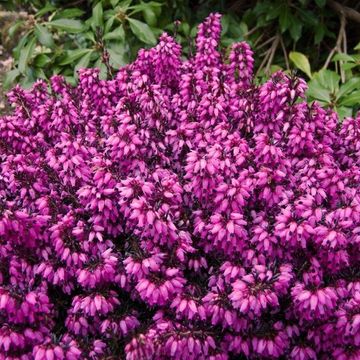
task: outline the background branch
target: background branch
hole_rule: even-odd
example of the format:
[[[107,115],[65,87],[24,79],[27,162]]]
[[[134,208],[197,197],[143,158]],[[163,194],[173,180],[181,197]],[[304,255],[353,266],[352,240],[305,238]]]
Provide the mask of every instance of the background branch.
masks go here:
[[[327,3],[332,9],[339,13],[344,15],[347,19],[360,23],[360,12],[359,12],[352,8],[346,6],[334,0],[328,0]]]

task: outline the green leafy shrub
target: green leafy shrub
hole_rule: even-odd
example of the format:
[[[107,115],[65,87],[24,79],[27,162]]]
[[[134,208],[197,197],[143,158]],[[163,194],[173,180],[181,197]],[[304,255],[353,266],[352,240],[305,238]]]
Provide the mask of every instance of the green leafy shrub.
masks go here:
[[[280,69],[290,72],[295,67],[309,80],[309,100],[317,100],[324,106],[336,109],[342,118],[357,111],[360,88],[360,64],[358,23],[360,17],[355,0],[348,0],[345,6],[333,0],[296,0],[292,1],[278,0],[226,1],[204,0],[193,1],[187,0],[94,0],[90,1],[28,0],[6,0],[3,5],[8,9],[27,11],[28,16],[15,22],[3,32],[3,39],[20,39],[12,49],[14,68],[6,74],[3,86],[7,90],[17,82],[29,87],[37,78],[47,79],[54,74],[61,74],[71,83],[77,83],[77,69],[84,67],[98,67],[101,71],[101,77],[105,78],[118,68],[132,61],[140,48],[155,45],[156,37],[164,31],[174,35],[181,45],[186,56],[191,55],[194,49],[193,38],[198,22],[210,12],[218,11],[224,14],[222,21],[223,28],[221,46],[229,49],[234,42],[246,40],[259,55],[255,65],[257,82],[261,82],[272,73]],[[347,48],[354,50],[349,55]]]

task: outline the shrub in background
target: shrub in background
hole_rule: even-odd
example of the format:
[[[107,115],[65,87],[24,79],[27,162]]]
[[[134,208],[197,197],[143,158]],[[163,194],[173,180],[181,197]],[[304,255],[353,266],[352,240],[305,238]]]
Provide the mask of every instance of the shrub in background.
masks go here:
[[[213,359],[358,359],[360,355],[360,118],[346,118],[340,126],[336,112],[305,102],[306,82],[278,71],[263,85],[253,83],[253,53],[247,43],[234,43],[227,58],[217,49],[221,30],[219,14],[212,14],[200,25],[196,41],[196,54],[187,60],[181,59],[181,47],[165,33],[155,48],[140,51],[136,61],[122,68],[112,80],[100,80],[98,69],[80,70],[78,86],[72,87],[59,76],[52,77],[50,90],[43,81],[38,81],[31,90],[13,89],[8,96],[15,108],[13,114],[0,119],[1,150],[0,283],[0,359]]]
[[[257,53],[255,78],[262,83],[271,73],[284,68],[288,73],[294,66],[312,80],[309,84],[309,101],[318,100],[322,106],[336,109],[341,119],[356,114],[360,100],[360,94],[359,67],[360,34],[359,30],[360,14],[358,0],[349,0],[343,3],[332,0],[296,0],[292,1],[276,0],[232,0],[228,1],[208,0],[160,0],[154,1],[132,0],[80,0],[72,2],[59,0],[4,0],[0,5],[0,23],[2,19],[1,6],[14,10],[26,10],[28,13],[15,13],[19,19],[5,22],[0,38],[7,52],[15,59],[12,71],[2,69],[0,56],[0,84],[5,73],[3,88],[8,89],[17,83],[29,88],[36,79],[49,79],[54,74],[63,75],[70,84],[76,84],[78,68],[95,67],[100,68],[100,78],[104,79],[116,69],[134,60],[140,47],[155,45],[157,37],[164,31],[172,33],[181,45],[186,56],[192,53],[194,48],[193,38],[198,23],[210,12],[218,11],[224,14],[222,21],[221,45],[228,53],[234,42],[247,41]],[[7,112],[1,109],[2,95],[0,91],[0,112]]]

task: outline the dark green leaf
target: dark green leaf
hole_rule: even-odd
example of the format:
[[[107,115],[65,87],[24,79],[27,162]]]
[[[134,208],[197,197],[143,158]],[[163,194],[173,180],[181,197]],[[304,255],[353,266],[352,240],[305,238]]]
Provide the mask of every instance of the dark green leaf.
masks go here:
[[[314,27],[318,26],[319,20],[315,13],[309,10],[305,10],[300,8],[297,8],[297,12],[298,12],[301,18],[302,22],[310,26],[314,26]]]
[[[105,24],[104,31],[105,34],[109,32],[113,25],[115,20],[115,16],[111,16],[110,19],[109,17]]]
[[[27,33],[21,37],[19,42],[15,48],[13,50],[13,57],[17,60],[19,60],[21,50],[24,48],[28,40],[29,36],[30,36],[33,34],[30,32]]]
[[[92,53],[93,52],[91,49],[91,51],[84,55],[77,64],[74,69],[74,74],[75,78],[77,76],[77,72],[79,69],[86,68],[88,67],[91,59]]]
[[[99,74],[99,78],[105,80],[107,77],[107,70],[106,66],[102,61],[100,57],[95,63],[94,66],[95,68],[99,68],[100,72]]]
[[[95,44],[96,42],[95,35],[93,31],[87,31],[82,34],[83,37],[88,40]]]
[[[152,31],[148,25],[140,21],[135,19],[129,18],[128,20],[132,31],[137,38],[143,42],[147,44],[154,45],[156,44],[156,39]]]
[[[83,31],[84,30],[84,26],[82,22],[78,20],[73,19],[69,19],[63,18],[64,19],[60,19],[54,20],[48,23],[51,26],[70,33],[78,33]]]
[[[92,25],[93,29],[96,29],[97,27],[102,28],[103,26],[103,12],[102,3],[100,2],[93,8],[92,15]]]
[[[224,15],[224,17],[223,15],[221,19],[222,29],[222,35],[224,35],[228,32],[230,21],[230,16],[228,15]]]
[[[349,79],[347,82],[340,86],[340,88],[336,95],[337,95],[336,98],[338,100],[350,93],[354,90],[360,88],[360,78],[356,77]]]
[[[316,4],[320,7],[321,7],[321,8],[325,6],[326,2],[326,0],[315,0]]]
[[[188,23],[181,23],[180,28],[182,32],[186,35],[189,35],[190,29],[190,27]]]
[[[117,26],[116,30],[115,30],[104,35],[103,39],[106,40],[119,40],[124,41],[125,39],[125,33],[122,25],[118,27]]]
[[[152,26],[156,26],[157,20],[157,18],[155,12],[151,7],[147,6],[147,7],[142,10],[142,11],[144,18],[144,19],[148,25]]]
[[[353,112],[352,108],[351,107],[347,107],[342,106],[338,107],[335,107],[334,109],[338,114],[340,120],[342,120],[346,117],[351,117]]]
[[[78,8],[69,8],[59,11],[54,17],[54,19],[65,18],[76,18],[81,16],[86,12]]]
[[[121,1],[118,5],[119,6],[116,6],[115,10],[117,10],[125,12],[129,9],[132,2],[132,0],[123,0],[125,1]]]
[[[126,63],[124,55],[124,53],[119,53],[112,49],[108,49],[108,50],[110,57],[110,62],[111,66],[117,69],[125,65]]]
[[[286,4],[281,7],[281,9],[279,19],[280,29],[282,33],[286,31],[289,27],[291,23],[291,15],[289,7]]]
[[[52,35],[47,28],[39,24],[35,24],[35,29],[34,31],[37,38],[41,44],[50,48],[54,46],[54,43]]]
[[[300,39],[302,32],[302,24],[299,19],[295,18],[297,17],[292,17],[292,18],[289,29],[290,34],[293,40],[296,42]]]
[[[20,53],[18,65],[19,71],[22,73],[24,73],[33,53],[35,47],[36,39],[33,35],[29,40],[25,47],[20,51]]]
[[[40,54],[36,56],[34,60],[34,65],[37,67],[43,67],[50,63],[51,61],[50,57],[44,54]]]
[[[279,17],[280,16],[281,8],[282,10],[282,5],[274,5],[276,6],[269,7],[267,8],[266,19],[267,21],[275,19]]]
[[[45,73],[42,68],[36,68],[35,71],[35,75],[36,79],[46,79],[46,77]]]
[[[323,24],[319,24],[319,25],[315,27],[314,38],[314,44],[316,45],[320,44],[320,43],[324,38],[326,31],[326,29]]]
[[[343,98],[340,103],[341,106],[349,106],[360,105],[360,90],[356,90],[358,91],[355,91],[349,95]]]
[[[339,87],[340,76],[335,72],[330,70],[324,69],[315,74],[314,79],[314,80],[319,82],[323,87],[329,89],[332,94],[334,94],[338,91]]]
[[[307,95],[312,98],[318,100],[325,102],[326,104],[330,104],[331,100],[330,98],[330,94],[329,90],[325,89],[318,83],[314,82],[310,82],[309,85],[309,87],[307,91]]]
[[[128,7],[128,9],[133,10],[132,13],[132,14],[137,13],[146,9],[147,8],[151,8],[155,11],[157,15],[160,15],[160,11],[159,13],[158,10],[161,9],[162,4],[158,2],[153,1],[147,2],[142,2],[142,0],[139,4],[133,5]]]
[[[93,51],[91,50],[93,49],[78,49],[74,50],[68,50],[64,57],[59,63],[59,65],[66,65],[71,64],[75,61],[87,54]]]
[[[339,53],[335,55],[332,59],[332,61],[340,61],[351,62],[355,62],[355,59],[351,56],[347,54],[343,53]]]
[[[35,15],[35,17],[41,17],[47,13],[50,12],[52,12],[57,9],[56,8],[55,6],[48,3],[40,9]]]
[[[67,83],[68,83],[73,86],[76,86],[77,82],[76,78],[73,76],[64,76],[65,79]]]
[[[345,71],[347,70],[351,70],[351,69],[356,67],[359,65],[355,63],[346,63],[342,65],[342,67]]]

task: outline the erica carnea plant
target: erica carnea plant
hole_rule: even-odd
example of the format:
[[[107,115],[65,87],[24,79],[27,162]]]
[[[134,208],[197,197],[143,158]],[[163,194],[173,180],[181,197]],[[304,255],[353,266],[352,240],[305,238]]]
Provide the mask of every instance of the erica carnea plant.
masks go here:
[[[181,47],[167,34],[162,35],[156,48],[140,51],[137,60],[121,69],[112,80],[100,80],[96,69],[80,70],[79,85],[71,88],[60,76],[53,76],[50,89],[40,80],[29,92],[17,87],[8,94],[14,106],[13,114],[0,118],[1,173],[0,181],[0,359],[44,360],[109,359],[145,360],[150,359],[214,360],[237,359],[321,359],[360,360],[360,118],[346,118],[340,126],[336,113],[304,101],[305,81],[277,72],[263,85],[254,85],[252,52],[246,43],[234,44],[227,57],[218,48],[220,33],[220,15],[212,14],[199,26],[195,54],[186,60],[181,59]]]

